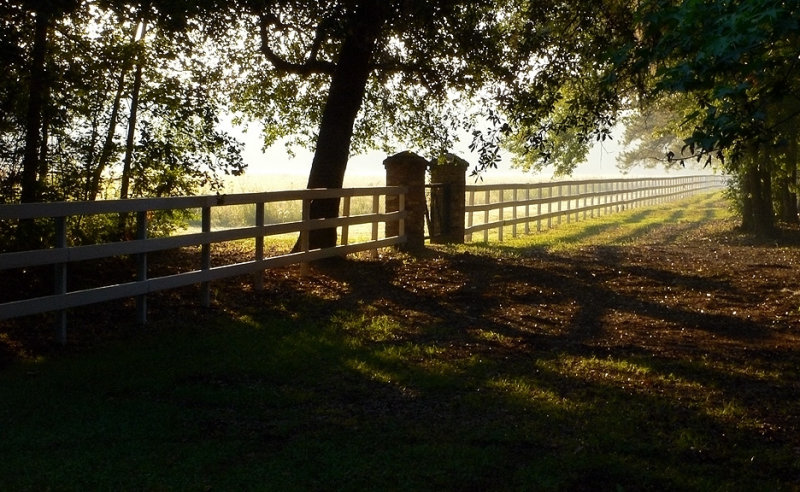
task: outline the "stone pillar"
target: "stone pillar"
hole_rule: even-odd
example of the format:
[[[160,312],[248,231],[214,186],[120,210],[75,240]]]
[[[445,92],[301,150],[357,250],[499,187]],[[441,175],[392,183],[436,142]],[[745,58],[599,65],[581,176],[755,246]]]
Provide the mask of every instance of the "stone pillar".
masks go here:
[[[430,174],[431,184],[441,184],[440,195],[436,203],[444,209],[440,211],[431,211],[432,220],[442,221],[434,227],[438,235],[431,238],[431,243],[464,243],[465,227],[465,200],[466,172],[469,166],[467,161],[449,152],[441,158],[430,161]]]
[[[405,221],[405,231],[408,241],[399,248],[406,251],[418,251],[424,248],[425,194],[425,174],[428,163],[424,158],[409,151],[405,151],[384,159],[384,164],[386,171],[386,186],[405,186],[409,188],[405,198],[405,207],[407,214]],[[400,210],[398,197],[389,195],[386,202],[386,212],[392,212]],[[398,235],[399,227],[398,222],[386,222],[386,237]]]

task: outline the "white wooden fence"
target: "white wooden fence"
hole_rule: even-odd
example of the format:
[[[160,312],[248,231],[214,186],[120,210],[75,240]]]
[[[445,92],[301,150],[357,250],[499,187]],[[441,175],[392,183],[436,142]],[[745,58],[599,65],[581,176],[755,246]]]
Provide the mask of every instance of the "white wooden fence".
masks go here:
[[[490,230],[497,230],[497,240],[503,241],[504,229],[510,228],[513,238],[518,234],[518,226],[523,226],[525,235],[529,233],[533,223],[539,232],[543,226],[552,227],[553,221],[557,223],[602,215],[634,207],[652,205],[683,198],[696,194],[724,187],[729,177],[712,175],[665,178],[566,181],[519,185],[467,185],[466,190],[467,195],[465,239],[472,242],[474,234],[483,231],[483,241],[488,241]]]
[[[53,311],[58,311],[58,338],[61,343],[66,342],[66,309],[117,299],[135,297],[137,318],[143,324],[147,316],[146,294],[201,283],[201,303],[207,306],[210,302],[209,281],[255,273],[255,288],[263,288],[261,272],[267,268],[305,262],[396,245],[406,241],[404,229],[406,187],[366,188],[301,190],[228,195],[76,202],[43,203],[0,205],[0,220],[9,221],[50,218],[55,231],[55,247],[49,248],[0,254],[0,271],[5,270],[51,265],[55,268],[55,285],[52,295],[17,300],[0,304],[0,320]],[[136,214],[137,238],[127,241],[70,247],[67,243],[67,218],[96,214]],[[83,290],[68,291],[68,265],[73,262],[101,259],[133,254],[136,259],[136,281]],[[148,213],[159,210],[183,210],[200,209],[202,216],[201,232],[157,238],[147,238]],[[191,246],[201,246],[201,260],[196,270],[159,277],[148,277],[147,253]],[[220,230],[211,230],[211,209],[230,205],[256,205],[252,226]],[[211,267],[211,244],[244,239],[255,240],[253,260]],[[266,203],[302,200],[302,220],[265,225],[264,212]],[[269,257],[264,256],[264,237],[287,233],[301,233],[301,251]],[[310,220],[309,213],[311,200],[341,197],[343,214],[340,218]],[[338,228],[342,243],[332,248],[310,250],[308,240],[308,230]],[[372,214],[350,215],[350,201],[356,197],[372,197]],[[349,227],[360,224],[372,224],[371,240],[350,243]],[[380,238],[379,223],[399,221],[398,236]],[[399,211],[386,212],[385,196],[398,196]],[[380,213],[382,197],[384,213]]]

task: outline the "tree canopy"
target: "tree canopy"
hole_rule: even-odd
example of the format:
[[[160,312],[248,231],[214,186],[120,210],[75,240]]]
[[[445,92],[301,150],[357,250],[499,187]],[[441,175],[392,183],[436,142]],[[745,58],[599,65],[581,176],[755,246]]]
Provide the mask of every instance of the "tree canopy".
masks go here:
[[[473,130],[473,147],[482,151],[478,169],[494,168],[503,145],[516,153],[519,166],[534,170],[554,162],[558,173],[568,174],[582,162],[591,143],[608,139],[615,124],[624,120],[640,152],[663,152],[667,168],[697,158],[737,175],[745,225],[768,222],[775,203],[784,218],[796,217],[797,128],[800,111],[798,72],[799,3],[780,0],[726,0],[712,3],[693,0],[574,0],[567,2],[552,0],[345,0],[129,1],[125,0],[0,3],[0,59],[6,68],[0,77],[0,197],[4,202],[192,193],[201,184],[219,185],[219,175],[244,171],[240,144],[222,130],[220,115],[228,111],[263,124],[265,146],[283,140],[315,149],[308,187],[341,187],[349,155],[366,149],[402,146],[435,155],[449,151],[459,131]],[[312,217],[333,217],[339,212],[335,199],[312,204]],[[316,246],[332,242],[331,231],[321,231]],[[490,121],[490,129],[476,128],[480,121]],[[629,162],[642,161],[633,150]]]
[[[445,150],[452,141],[452,122],[464,117],[451,109],[454,99],[467,97],[479,89],[485,74],[475,61],[495,53],[501,44],[495,25],[493,2],[443,2],[387,1],[371,14],[368,24],[379,28],[364,67],[368,72],[362,103],[354,123],[352,151],[356,152],[393,142],[423,148],[438,146]],[[329,89],[333,82],[347,36],[353,33],[358,2],[339,1],[335,2],[276,2],[252,7],[250,16],[241,18],[244,49],[231,54],[244,68],[237,87],[236,100],[239,110],[266,125],[265,144],[270,145],[282,138],[292,138],[293,142],[313,148],[320,132],[320,124]]]
[[[519,40],[511,47],[519,61],[513,78],[497,88],[493,102],[495,106],[489,130],[475,130],[473,147],[481,151],[479,170],[496,167],[498,150],[505,145],[519,156],[518,162],[523,168],[537,170],[548,164],[555,164],[557,174],[570,174],[583,160],[591,143],[608,139],[629,93],[639,83],[636,78],[614,77],[615,54],[631,43],[635,36],[632,7],[625,2],[614,0],[562,2],[547,0],[540,2],[525,2],[524,7],[514,13],[523,28],[519,30]]]
[[[4,2],[0,30],[3,63],[10,68],[0,76],[0,178],[3,201],[31,201],[61,199],[94,199],[100,196],[114,196],[128,181],[129,196],[183,194],[194,192],[199,185],[216,182],[218,173],[241,173],[240,145],[220,129],[217,118],[227,103],[222,96],[221,71],[199,52],[202,45],[201,35],[188,29],[175,34],[160,23],[164,14],[151,4],[63,2],[54,10],[49,3],[12,5]],[[123,169],[123,160],[127,160],[127,173]]]
[[[537,168],[554,161],[559,172],[570,173],[590,142],[607,138],[611,127],[625,114],[631,131],[646,119],[659,119],[658,127],[630,140],[662,148],[666,168],[695,159],[706,165],[714,164],[737,177],[744,227],[764,233],[772,228],[773,204],[778,204],[784,218],[796,221],[797,124],[800,111],[798,65],[800,3],[775,0],[728,0],[710,3],[691,0],[649,0],[638,2],[608,0],[599,2],[538,3],[538,7],[547,10],[550,28],[531,30],[528,50],[536,64],[531,78],[521,77],[502,94],[497,128],[476,134],[476,143],[488,156],[481,165],[489,168],[503,137],[510,137],[511,147],[523,154],[523,166]],[[540,43],[541,36],[557,33],[555,39]],[[544,52],[533,49],[537,46],[546,48]]]
[[[619,66],[631,72],[650,71],[651,81],[644,99],[647,104],[679,93],[690,99],[695,108],[681,122],[688,134],[680,153],[669,157],[677,159],[701,159],[709,165],[716,158],[722,167],[738,177],[744,227],[767,234],[773,225],[773,202],[783,202],[783,206],[791,208],[783,217],[797,222],[796,197],[787,196],[796,193],[797,127],[800,114],[800,77],[798,53],[800,46],[800,3],[773,0],[706,2],[653,0],[641,4],[636,16],[640,33],[638,43],[621,54]],[[785,199],[775,200],[773,187],[779,187]]]
[[[251,34],[243,40],[246,50],[236,49],[241,65],[248,69],[237,90],[237,106],[248,116],[266,123],[265,141],[268,145],[283,137],[294,137],[294,142],[315,147],[315,153],[308,182],[309,187],[341,187],[349,155],[356,150],[399,142],[435,153],[448,151],[458,130],[470,122],[457,101],[473,96],[490,81],[495,83],[512,77],[514,55],[504,37],[511,29],[509,12],[518,2],[448,0],[436,1],[395,0],[331,1],[320,2],[245,2],[249,15],[241,17],[241,31]],[[312,218],[337,216],[338,200],[322,200],[312,203]],[[335,240],[334,231],[319,231],[312,246],[331,245]]]

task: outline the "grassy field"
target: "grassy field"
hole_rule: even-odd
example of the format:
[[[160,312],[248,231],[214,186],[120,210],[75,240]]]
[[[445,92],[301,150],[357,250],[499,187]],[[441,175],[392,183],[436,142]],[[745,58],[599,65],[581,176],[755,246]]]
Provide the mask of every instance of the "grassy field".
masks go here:
[[[271,191],[300,190],[306,188],[303,176],[285,175],[254,175],[230,178],[225,182],[224,193],[231,194]],[[233,206],[213,207],[211,214],[211,230],[219,230],[251,226],[255,224],[255,205],[231,205]],[[302,212],[302,200],[271,202],[265,204],[265,224],[274,224],[301,220]],[[348,178],[344,184],[345,188],[375,187],[384,186],[384,179],[380,177],[356,176]],[[372,197],[355,197],[351,199],[350,215],[359,215],[373,213]],[[200,210],[194,210],[192,219],[187,222],[186,226],[175,233],[184,234],[200,232],[201,228]],[[358,225],[350,228],[351,237],[369,239],[371,235],[371,225]],[[385,212],[385,203],[381,202],[379,212]],[[291,234],[280,238],[284,239],[297,234]],[[340,204],[340,214],[343,209]]]
[[[698,229],[698,224],[728,226],[717,222],[732,219],[732,211],[721,197],[721,193],[696,196],[688,200],[662,206],[635,208],[623,213],[600,214],[587,220],[582,215],[578,221],[573,217],[569,224],[566,218],[552,220],[552,228],[547,229],[545,220],[541,232],[536,232],[536,223],[532,222],[529,227],[533,234],[524,235],[524,226],[517,225],[517,237],[512,237],[512,228],[508,225],[504,230],[504,246],[523,252],[532,248],[541,248],[551,251],[571,250],[580,247],[610,245],[621,246],[646,243],[648,234],[655,231],[663,233],[665,228],[670,229],[671,233],[667,238],[660,234],[653,239],[659,242],[678,240],[682,232],[690,232]],[[497,230],[490,230],[489,243],[481,243],[482,233],[475,234],[476,248],[481,244],[489,246],[487,252],[491,251],[497,237]]]
[[[707,245],[731,232],[727,204],[717,194],[652,209],[641,209],[559,227],[546,233],[510,241],[438,248],[417,259],[401,255],[374,261],[350,261],[339,276],[320,271],[311,278],[298,278],[291,269],[272,273],[265,293],[251,292],[245,285],[223,284],[242,290],[221,292],[210,312],[176,302],[172,309],[162,308],[145,330],[121,326],[117,339],[47,354],[30,354],[0,370],[0,489],[5,490],[738,490],[796,490],[800,481],[800,444],[796,434],[800,357],[797,344],[724,356],[736,335],[720,329],[719,339],[706,335],[700,344],[659,340],[657,330],[614,343],[589,330],[587,317],[558,314],[579,300],[583,308],[612,301],[556,293],[560,287],[582,290],[569,268],[586,277],[587,286],[609,271],[606,265],[587,264],[585,247],[643,261],[676,245],[674,261],[679,262],[684,239]],[[542,300],[518,299],[522,268],[549,272],[562,283],[545,284],[539,275],[526,283],[544,291]],[[663,289],[688,286],[700,292],[701,276],[676,276]],[[678,317],[654,307],[645,315],[666,317],[671,331],[682,331]],[[797,246],[769,246],[774,255],[797,258]],[[646,269],[618,260],[621,279]],[[760,412],[765,405],[784,427],[771,429]],[[527,306],[546,309],[534,319],[528,312],[510,317]],[[633,331],[639,321],[616,324]],[[710,276],[717,289],[723,281],[717,273]],[[359,286],[359,273],[370,278]],[[382,282],[391,291],[377,292]]]

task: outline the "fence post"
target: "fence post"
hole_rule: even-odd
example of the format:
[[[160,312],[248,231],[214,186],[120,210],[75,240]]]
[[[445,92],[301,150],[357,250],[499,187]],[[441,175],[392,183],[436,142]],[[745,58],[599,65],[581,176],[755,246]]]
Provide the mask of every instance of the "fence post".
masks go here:
[[[349,196],[344,196],[342,204],[342,217],[350,217],[351,197]],[[340,244],[345,247],[349,241],[349,225],[345,223],[342,226],[341,233],[341,237]],[[373,223],[373,228],[377,226],[377,223]],[[374,236],[372,240],[377,239]],[[376,213],[373,209],[373,213]],[[377,235],[373,233],[373,236]]]
[[[530,204],[528,203],[530,200],[530,187],[526,185],[525,192],[525,199],[526,203],[525,208],[525,221],[524,229],[526,235],[530,234]]]
[[[431,230],[431,243],[463,243],[465,228],[465,209],[466,171],[469,166],[467,161],[451,153],[447,153],[439,159],[430,160],[430,184],[442,184],[444,188],[444,199],[442,200],[443,214],[439,214],[431,209],[431,217],[444,217],[443,223],[436,238]]]
[[[542,205],[541,201],[543,196],[543,188],[540,184],[537,190],[537,201],[538,199],[537,208],[537,232],[541,232],[541,221]]]
[[[468,214],[467,223],[467,227],[470,228],[473,226],[474,217],[474,213],[471,209]],[[475,191],[471,190],[469,194],[469,206],[471,207],[475,205]],[[471,231],[467,237],[466,236],[466,241],[472,241],[472,235]]]
[[[375,194],[372,198],[372,213],[376,215],[380,213],[380,195]],[[372,233],[371,238],[373,242],[378,240],[379,232],[379,221],[372,222]],[[378,250],[373,248],[370,252],[370,256],[373,260],[378,258]],[[348,198],[348,217],[349,215],[349,196]]]
[[[583,220],[586,220],[586,217],[589,212],[587,209],[586,204],[589,200],[588,193],[589,195],[589,183],[583,183]]]
[[[56,295],[64,295],[67,291],[67,263],[59,263],[54,265],[55,270],[54,275],[54,290]],[[67,310],[61,310],[56,313],[56,332],[58,344],[66,345],[67,339]],[[55,217],[55,248],[67,248],[66,231],[66,216]]]
[[[487,205],[491,203],[491,195],[490,190],[487,189],[484,194],[484,204]],[[483,224],[489,224],[489,212],[488,207],[484,212]],[[484,230],[484,242],[488,242],[488,231],[486,227]]]
[[[146,295],[143,294],[136,297],[136,302],[137,322],[141,325],[146,324],[147,318],[147,302]],[[147,237],[147,211],[142,210],[137,212],[137,229],[136,238],[139,240],[145,240]],[[147,278],[147,253],[140,253],[136,255],[137,269],[137,281],[145,281]]]
[[[559,185],[558,188],[558,195],[557,212],[558,210],[557,224],[560,225],[562,221],[562,216],[561,212],[562,212],[563,189],[563,185]]]
[[[210,270],[210,243],[205,239],[201,246],[201,270]],[[201,225],[203,233],[209,233],[211,228],[211,210],[209,206],[202,207],[202,223]],[[206,281],[201,283],[201,303],[203,307],[210,307],[210,282]]]
[[[422,157],[409,151],[405,151],[389,157],[383,161],[386,172],[386,186],[404,186],[408,188],[408,192],[405,198],[405,208],[407,215],[405,221],[406,243],[399,245],[400,249],[408,251],[417,251],[424,248],[425,196],[425,175],[428,161]],[[399,196],[388,195],[386,199],[386,213],[400,211]],[[391,221],[386,223],[385,229],[387,237],[399,236],[399,222]]]
[[[257,230],[255,238],[255,260],[260,263],[264,258],[264,238],[265,206],[265,202],[257,202],[255,205],[255,223]],[[254,275],[254,286],[255,290],[260,291],[264,289],[264,274],[263,270],[259,270]]]
[[[517,211],[518,191],[516,187],[512,191],[512,200],[514,204],[512,211],[512,238],[517,238],[517,225],[516,221],[517,217]]]
[[[571,212],[572,198],[572,185],[570,184],[571,185],[567,185],[567,195],[566,214],[566,218],[567,224],[570,224],[571,220],[571,215],[570,210]]]
[[[302,201],[302,210],[301,215],[302,227],[303,229],[300,234],[300,249],[302,253],[308,253],[310,250],[310,238],[311,230],[309,229],[310,223],[310,209],[312,200],[308,198],[304,198]],[[301,276],[306,276],[310,274],[310,266],[308,261],[302,261],[300,266],[301,272]]]
[[[499,200],[498,204],[499,204],[498,212],[499,216],[498,219],[499,223],[498,232],[498,239],[501,243],[503,241],[504,223],[504,208],[503,204],[505,203],[505,189],[499,189]]]

